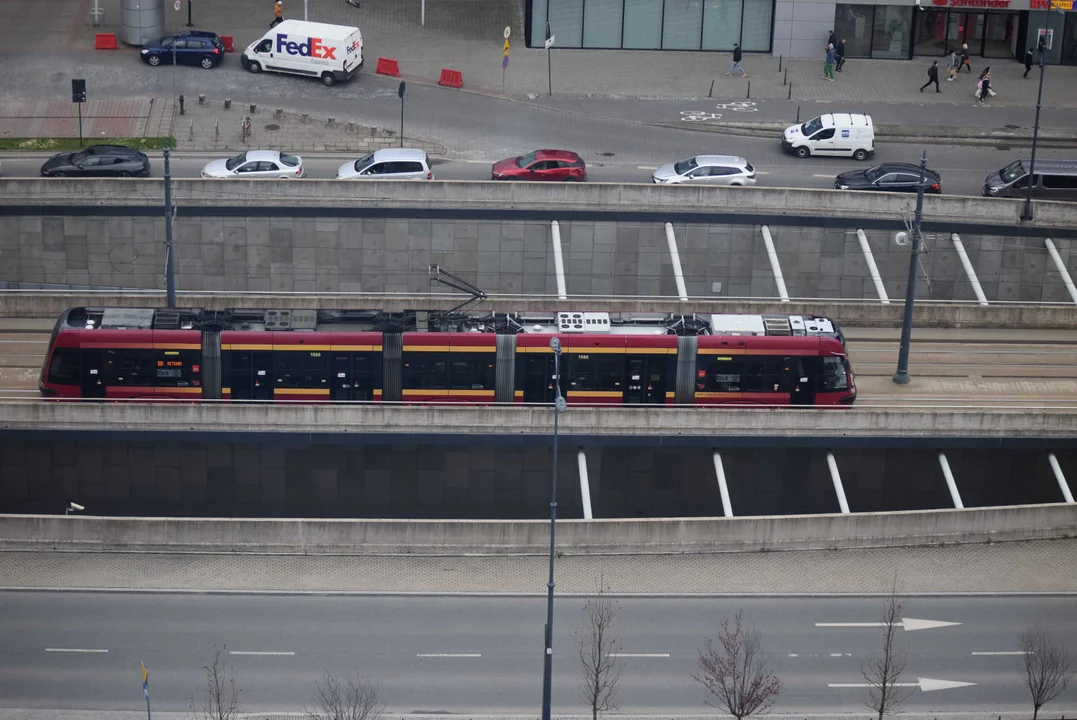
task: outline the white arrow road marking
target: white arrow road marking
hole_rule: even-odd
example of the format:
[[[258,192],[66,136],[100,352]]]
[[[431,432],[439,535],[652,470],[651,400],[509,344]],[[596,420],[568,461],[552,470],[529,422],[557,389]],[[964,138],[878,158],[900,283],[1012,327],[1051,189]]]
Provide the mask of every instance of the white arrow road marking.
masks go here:
[[[977,656],[1022,656],[1026,654],[1025,651],[973,651],[970,655]]]
[[[902,627],[907,631],[912,631],[961,625],[963,623],[957,622],[941,621],[906,618],[895,624]],[[857,623],[854,622],[850,623],[815,623],[815,627],[848,628],[866,628],[885,627],[887,623],[879,622],[863,622]]]
[[[919,687],[922,692],[927,692],[973,686],[977,685],[977,683],[926,678],[918,678],[917,683],[895,683],[895,687]],[[831,688],[865,688],[874,687],[877,685],[870,683],[832,683],[827,686]]]
[[[289,651],[230,651],[230,655],[245,656],[294,656],[296,653]]]
[[[108,653],[108,649],[92,649],[70,648],[46,648],[45,652],[72,653]]]
[[[479,653],[420,653],[415,657],[424,658],[480,658],[483,656]]]
[[[671,654],[667,653],[610,653],[610,657],[629,658],[669,658]]]

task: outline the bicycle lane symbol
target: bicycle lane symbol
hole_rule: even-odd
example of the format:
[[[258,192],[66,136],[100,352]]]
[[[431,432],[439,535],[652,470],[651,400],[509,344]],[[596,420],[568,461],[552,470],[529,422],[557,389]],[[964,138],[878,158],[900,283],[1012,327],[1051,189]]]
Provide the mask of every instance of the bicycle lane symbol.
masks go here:
[[[704,110],[682,110],[680,113],[682,121],[689,122],[700,122],[719,121],[723,117],[722,113],[711,112]],[[736,101],[732,102],[719,104],[715,106],[715,110],[723,110],[735,112],[757,112],[758,110],[754,102],[746,101]]]

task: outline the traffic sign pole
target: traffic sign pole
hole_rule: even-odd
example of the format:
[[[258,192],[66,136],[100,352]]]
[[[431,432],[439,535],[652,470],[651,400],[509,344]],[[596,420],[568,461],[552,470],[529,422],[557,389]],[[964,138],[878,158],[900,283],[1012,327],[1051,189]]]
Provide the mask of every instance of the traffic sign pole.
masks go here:
[[[147,719],[152,720],[150,702],[150,697],[148,689],[148,671],[144,664],[140,662],[142,677],[143,681],[142,686],[147,708]]]
[[[503,59],[501,64],[503,72],[502,75],[502,92],[504,95],[505,89],[505,80],[506,72],[509,62],[510,43],[509,38],[511,34],[511,28],[506,25],[504,32]]]

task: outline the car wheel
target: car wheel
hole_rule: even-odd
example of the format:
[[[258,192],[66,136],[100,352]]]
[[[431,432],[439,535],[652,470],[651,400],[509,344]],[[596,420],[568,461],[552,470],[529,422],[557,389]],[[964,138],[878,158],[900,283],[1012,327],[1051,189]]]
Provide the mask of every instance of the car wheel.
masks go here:
[[[573,177],[567,177],[563,179],[563,182],[578,182],[578,179]]]
[[[150,65],[155,67],[160,65],[161,61],[160,57],[156,55],[150,55],[147,60]]]
[[[331,73],[327,72],[322,74],[321,79],[325,86],[333,86],[336,81],[334,76]]]
[[[123,178],[129,178],[132,176],[130,172],[126,171],[121,171],[117,173],[117,176]]]
[[[214,64],[212,58],[206,57],[201,60],[201,67],[205,69],[209,69],[213,68]]]
[[[62,172],[54,172],[49,175],[51,177],[57,177],[61,178],[66,177],[66,173]]]
[[[853,158],[858,161],[863,161],[868,158],[868,154],[866,150],[862,149],[857,149],[853,154]]]
[[[796,153],[795,153],[798,158],[807,158],[810,154],[809,148],[805,146],[800,147],[796,148]]]
[[[260,73],[262,69],[259,63],[255,61],[251,61],[248,65],[248,71],[255,74]]]
[[[742,187],[743,185],[742,183],[738,182],[731,182],[729,187]]]

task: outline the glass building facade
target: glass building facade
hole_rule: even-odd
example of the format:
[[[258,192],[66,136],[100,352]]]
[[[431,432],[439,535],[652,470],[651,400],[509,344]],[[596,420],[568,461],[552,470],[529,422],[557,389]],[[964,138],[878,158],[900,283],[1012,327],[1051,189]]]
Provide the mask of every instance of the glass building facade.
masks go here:
[[[528,46],[542,48],[548,22],[557,48],[578,48],[656,50],[731,51],[734,43],[739,43],[745,52],[770,52],[772,45],[774,0],[528,0]]]

